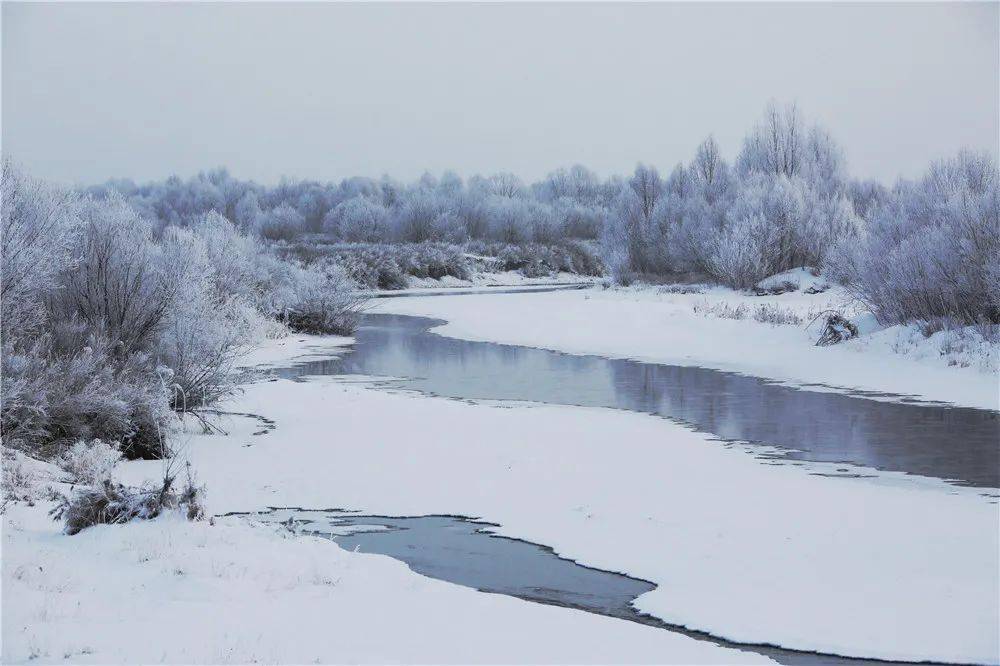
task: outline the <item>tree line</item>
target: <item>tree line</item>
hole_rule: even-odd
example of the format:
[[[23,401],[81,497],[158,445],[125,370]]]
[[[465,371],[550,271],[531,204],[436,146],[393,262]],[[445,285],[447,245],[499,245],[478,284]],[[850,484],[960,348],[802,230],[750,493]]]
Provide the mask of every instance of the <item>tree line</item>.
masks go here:
[[[802,266],[819,267],[853,291],[885,324],[943,316],[967,323],[1000,322],[998,250],[998,170],[990,157],[965,151],[930,166],[923,177],[890,185],[849,178],[843,150],[825,128],[809,123],[795,105],[770,105],[746,136],[733,164],[727,163],[711,135],[701,143],[692,159],[663,176],[656,168],[640,164],[631,176],[602,178],[582,165],[555,171],[536,183],[526,183],[508,172],[462,179],[450,171],[439,178],[429,174],[408,185],[390,178],[351,177],[336,183],[285,181],[272,188],[233,178],[223,168],[192,177],[137,185],[129,181],[114,181],[90,189],[97,199],[120,193],[141,214],[169,226],[184,226],[210,211],[217,211],[245,233],[280,242],[316,236],[350,242],[466,242],[479,239],[513,244],[586,241],[598,244],[607,268],[623,284],[647,276],[699,272],[733,288],[746,288],[774,273]]]

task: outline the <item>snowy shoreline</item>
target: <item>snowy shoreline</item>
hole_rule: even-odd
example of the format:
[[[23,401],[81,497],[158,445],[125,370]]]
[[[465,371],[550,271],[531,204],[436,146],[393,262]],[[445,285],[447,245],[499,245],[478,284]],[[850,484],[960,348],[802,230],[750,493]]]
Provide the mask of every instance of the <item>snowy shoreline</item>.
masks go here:
[[[819,326],[785,325],[756,321],[749,315],[737,320],[725,316],[741,306],[750,313],[756,308],[769,308],[808,324],[819,312],[831,309],[853,312],[847,294],[835,287],[821,294],[791,293],[768,296],[754,296],[719,287],[703,287],[695,293],[672,293],[659,287],[644,287],[550,292],[530,295],[510,294],[466,295],[459,299],[425,298],[381,299],[370,308],[374,312],[431,317],[448,321],[432,332],[455,338],[543,348],[570,354],[591,355],[684,366],[698,366],[760,377],[815,391],[839,391],[872,399],[906,402],[914,400],[981,409],[1000,411],[999,347],[976,338],[942,331],[926,339],[914,326],[866,331],[860,338],[830,347],[815,347]]]
[[[208,489],[208,509],[213,514],[263,509],[269,506],[346,507],[380,515],[475,515],[500,525],[497,533],[551,546],[561,557],[652,581],[659,587],[636,601],[637,608],[671,623],[733,640],[850,656],[997,664],[998,584],[997,502],[976,491],[887,474],[864,480],[813,476],[808,465],[765,465],[744,451],[655,417],[596,408],[520,405],[507,409],[434,398],[320,377],[304,382],[258,381],[221,406],[222,411],[261,414],[277,424],[267,435],[255,435],[258,423],[232,414],[220,420],[227,436],[192,434],[184,451]],[[288,536],[232,518],[191,524],[167,516],[151,523],[94,527],[75,537],[62,536],[40,506],[18,506],[4,519],[4,595],[22,601],[4,604],[4,662],[62,659],[103,663],[163,660],[172,662],[273,661],[577,662],[761,663],[761,656],[707,645],[657,628],[477,592],[424,578],[386,557],[347,552],[321,539]],[[267,343],[243,363],[275,367],[341,352],[353,339],[296,335]],[[134,462],[121,467],[122,479],[133,482],[158,475],[160,462]],[[495,642],[496,626],[523,637],[520,642]],[[400,299],[427,305],[488,297],[466,296],[459,299]],[[159,628],[170,622],[178,633],[166,645]],[[530,295],[532,299],[584,295],[584,291]],[[255,604],[282,614],[248,612]],[[529,297],[490,295],[490,301]]]
[[[656,628],[588,613],[479,592],[416,574],[401,562],[385,556],[346,551],[324,538],[296,535],[234,516],[192,523],[175,514],[125,525],[98,525],[69,537],[46,515],[52,504],[38,495],[32,505],[20,503],[8,507],[3,519],[2,663],[247,663],[256,662],[285,663],[650,663],[667,659],[680,663],[771,663],[759,654],[722,647]],[[265,471],[272,463],[293,464],[299,477],[310,477],[309,453],[295,448],[301,441],[289,427],[285,409],[277,428],[261,435],[252,413],[269,417],[279,402],[300,416],[298,402],[281,400],[302,389],[315,398],[319,386],[281,380],[246,384],[247,395],[261,393],[263,403],[239,395],[219,407],[228,435],[187,434],[181,455],[193,461],[208,489],[208,511],[217,515],[237,508],[259,510],[276,496]],[[265,369],[337,354],[354,341],[348,337],[295,335],[266,343],[243,358],[243,366]],[[158,477],[161,462],[137,461],[120,465],[117,476],[128,483]],[[245,485],[232,475],[259,446],[272,461],[245,471],[255,487],[250,498],[233,490]],[[38,486],[58,483],[61,473],[55,466],[21,457],[24,470]],[[329,504],[338,497],[327,477],[312,472],[311,481],[325,486]],[[221,475],[203,458],[221,454],[229,470]],[[518,641],[497,641],[497,627],[518,637]],[[321,418],[306,426],[323,429]]]

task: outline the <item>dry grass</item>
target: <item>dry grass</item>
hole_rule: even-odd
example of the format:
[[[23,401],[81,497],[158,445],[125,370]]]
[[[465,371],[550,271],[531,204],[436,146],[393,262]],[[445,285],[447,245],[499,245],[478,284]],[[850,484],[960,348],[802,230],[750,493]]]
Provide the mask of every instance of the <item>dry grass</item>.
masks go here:
[[[136,519],[145,520],[155,518],[167,510],[184,509],[188,520],[199,520],[205,516],[202,502],[204,487],[196,485],[188,463],[185,483],[179,492],[175,488],[176,476],[168,470],[160,484],[147,484],[139,488],[131,487],[106,479],[98,484],[78,489],[69,497],[53,490],[50,498],[57,503],[49,514],[56,520],[63,520],[65,534],[73,535],[91,526],[99,524],[122,524]]]

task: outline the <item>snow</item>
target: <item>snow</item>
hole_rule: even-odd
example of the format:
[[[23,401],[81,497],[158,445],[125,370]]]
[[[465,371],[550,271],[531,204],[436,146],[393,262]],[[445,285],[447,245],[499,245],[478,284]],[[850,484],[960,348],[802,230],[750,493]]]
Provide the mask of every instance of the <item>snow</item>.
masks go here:
[[[805,268],[795,268],[771,276],[757,283],[756,288],[764,290],[774,289],[789,284],[794,286],[794,290],[803,291],[811,288],[818,291],[824,291],[830,287],[828,281],[821,277],[817,269]]]
[[[313,360],[329,358],[344,352],[354,341],[354,337],[338,336],[324,336],[304,334],[291,334],[285,337],[272,340],[248,350],[240,359],[239,366],[247,368],[258,368],[263,369]]]
[[[602,282],[604,278],[587,276],[566,272],[559,272],[552,275],[539,277],[527,277],[518,271],[497,272],[499,273],[481,272],[475,272],[470,280],[459,279],[453,276],[445,276],[439,279],[431,278],[420,278],[413,276],[407,276],[407,280],[410,286],[408,289],[383,291],[379,292],[393,294],[403,292],[412,292],[420,290],[481,288],[496,287],[570,285],[568,284],[593,284]]]
[[[857,390],[890,394],[885,399],[911,398],[991,410],[1000,410],[1000,381],[997,345],[985,342],[972,330],[941,332],[927,339],[913,327],[898,326],[874,331],[848,342],[830,347],[815,347],[819,324],[806,325],[827,309],[838,309],[854,316],[864,316],[839,287],[817,295],[795,292],[774,296],[754,296],[719,287],[698,287],[699,293],[673,293],[661,288],[642,287],[623,289],[596,289],[529,294],[470,295],[459,298],[413,298],[380,300],[371,311],[428,316],[449,321],[434,332],[458,338],[540,347],[575,354],[591,354],[677,365],[706,367],[768,378],[813,390]],[[753,320],[754,310],[764,306],[798,317],[801,325],[778,325]],[[725,318],[742,306],[742,319]]]
[[[3,663],[455,663],[539,662],[614,663],[672,660],[689,663],[765,663],[758,655],[725,649],[662,630],[567,609],[544,606],[497,595],[489,595],[417,575],[400,562],[382,556],[348,552],[321,538],[288,535],[264,526],[253,527],[237,517],[190,524],[174,514],[125,526],[96,526],[70,538],[60,534],[41,508],[21,505],[7,511],[3,535]]]
[[[221,406],[227,411],[265,415],[277,428],[257,437],[258,422],[232,413],[220,421],[227,436],[190,433],[180,447],[208,488],[208,512],[255,511],[271,506],[338,507],[385,515],[462,514],[500,524],[499,533],[551,546],[565,558],[653,581],[660,587],[636,600],[639,609],[671,622],[741,642],[766,642],[791,648],[887,659],[1000,664],[1000,545],[997,494],[918,478],[859,469],[874,478],[829,478],[824,464],[765,464],[745,447],[723,443],[661,418],[615,410],[504,403],[505,409],[321,377],[306,382],[258,381]],[[68,538],[45,516],[46,504],[8,507],[3,529],[3,662],[215,662],[620,663],[630,662],[731,663],[762,660],[755,654],[729,651],[656,628],[477,592],[417,575],[389,557],[343,551],[326,539],[290,536],[236,517],[191,524],[170,515],[151,522],[95,527]],[[696,295],[627,290],[400,299],[378,309],[454,318],[445,333],[615,355],[725,365],[799,381],[836,380],[839,365],[858,371],[862,387],[895,390],[892,375],[902,373],[928,399],[984,403],[982,373],[899,356],[875,346],[815,349],[798,328],[695,314],[696,299],[754,299],[711,290]],[[296,336],[269,343],[247,361],[278,366],[290,360],[342,352],[351,339]],[[771,299],[800,313],[823,305],[837,294],[795,294]],[[118,468],[123,481],[134,483],[160,474],[158,462],[132,462]]]
[[[323,377],[304,383],[273,381],[250,385],[232,409],[265,414],[277,422],[276,430],[261,438],[249,435],[255,425],[238,419],[223,423],[230,437],[195,437],[188,449],[216,513],[276,506],[339,507],[386,515],[460,514],[501,524],[500,533],[555,547],[556,552],[588,565],[626,573],[657,583],[659,588],[637,600],[639,608],[671,622],[743,642],[767,642],[793,648],[890,659],[998,663],[998,504],[980,490],[952,487],[942,482],[863,470],[876,478],[833,478],[813,475],[829,467],[801,464],[767,465],[740,447],[727,446],[661,418],[612,410],[536,405],[508,409],[368,388]],[[154,473],[156,464],[133,464],[125,471],[138,476]]]

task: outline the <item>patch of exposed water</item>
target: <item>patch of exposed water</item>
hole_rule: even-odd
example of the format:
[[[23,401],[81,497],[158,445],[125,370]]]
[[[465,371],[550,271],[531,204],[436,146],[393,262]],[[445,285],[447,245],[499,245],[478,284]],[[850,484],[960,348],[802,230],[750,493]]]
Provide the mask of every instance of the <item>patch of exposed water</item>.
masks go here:
[[[632,601],[657,587],[654,583],[615,572],[589,567],[560,556],[547,546],[496,534],[497,525],[466,517],[441,515],[402,517],[364,515],[338,510],[311,510],[295,508],[275,508],[264,512],[244,515],[254,520],[284,525],[298,534],[313,535],[331,539],[345,549],[386,555],[404,562],[416,573],[490,593],[502,594],[534,602],[571,608],[656,627],[722,646],[762,654],[782,664],[805,666],[824,664],[848,664],[852,666],[884,665],[896,662],[849,658],[780,648],[772,646],[739,644],[704,633],[669,624],[636,610]]]
[[[859,467],[921,476],[979,488],[994,499],[1000,482],[1000,419],[995,412],[916,402],[904,397],[805,390],[758,378],[708,369],[564,354],[540,349],[454,339],[430,333],[439,320],[395,315],[367,315],[356,333],[356,343],[339,358],[306,361],[272,373],[294,381],[317,375],[376,377],[390,385],[437,396],[476,401],[515,401],[623,409],[662,416],[725,440],[720,446],[749,446],[764,464],[809,464],[819,476],[859,477]],[[405,562],[417,573],[488,592],[508,595],[535,602],[563,606],[657,627],[723,646],[760,653],[784,664],[887,664],[894,663],[796,651],[773,646],[739,644],[668,623],[637,611],[631,603],[656,585],[624,574],[591,568],[562,557],[546,546],[495,534],[496,525],[460,516],[385,517],[330,510],[279,509],[253,515],[255,519],[284,523],[297,532],[330,538],[346,549],[387,555]]]
[[[591,356],[572,355],[526,347],[460,340],[430,333],[439,320],[397,315],[369,314],[357,331],[355,344],[340,358],[310,361],[271,371],[278,376],[297,380],[312,375],[357,375],[403,378],[393,385],[434,395],[459,399],[517,401],[622,409],[664,416],[725,440],[747,442],[761,447],[762,455],[771,459],[836,463],[942,479],[957,484],[993,489],[1000,487],[1000,416],[997,412],[932,404],[881,400],[841,392],[805,390],[749,376],[697,367],[673,366]]]

